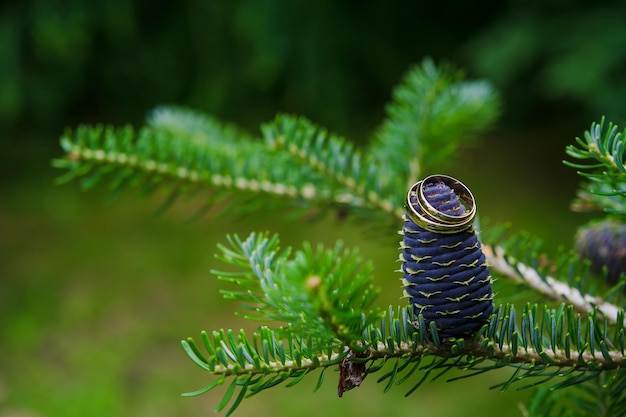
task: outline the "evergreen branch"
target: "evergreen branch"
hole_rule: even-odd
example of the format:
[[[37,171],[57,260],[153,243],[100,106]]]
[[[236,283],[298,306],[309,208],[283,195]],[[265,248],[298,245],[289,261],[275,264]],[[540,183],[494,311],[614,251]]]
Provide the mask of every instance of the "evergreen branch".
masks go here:
[[[199,395],[231,380],[218,410],[230,405],[229,415],[244,398],[278,385],[293,386],[320,367],[319,386],[327,367],[340,367],[339,395],[359,385],[367,375],[379,372],[386,389],[412,381],[407,396],[428,380],[439,378],[454,368],[466,371],[458,379],[505,367],[514,369],[510,378],[494,387],[503,390],[523,382],[522,389],[552,382],[554,388],[587,385],[612,398],[602,400],[619,413],[626,411],[625,332],[622,280],[603,296],[594,295],[600,286],[588,281],[589,267],[579,259],[563,252],[547,267],[535,241],[521,237],[482,248],[493,271],[552,299],[567,303],[552,309],[527,304],[519,315],[513,305],[499,306],[479,333],[465,339],[441,337],[434,321],[427,325],[423,316],[414,317],[412,305],[383,313],[371,309],[378,291],[372,284],[372,266],[340,243],[331,249],[305,243],[300,251],[280,250],[277,236],[253,234],[245,240],[229,236],[229,245],[222,245],[220,259],[236,270],[216,273],[236,288],[221,291],[225,298],[244,303],[244,318],[279,323],[276,328],[262,327],[249,338],[243,331],[221,330],[202,334],[200,346],[190,338],[181,343],[186,353],[200,368],[218,377],[212,384],[186,395]],[[60,182],[79,178],[86,189],[108,178],[111,189],[118,192],[128,186],[141,187],[147,193],[169,188],[168,204],[181,194],[204,190],[217,191],[211,198],[226,197],[243,203],[238,210],[267,210],[268,199],[258,199],[259,195],[278,197],[271,201],[353,209],[375,223],[374,214],[399,220],[407,182],[412,184],[429,165],[441,165],[462,142],[483,130],[496,117],[498,100],[488,83],[463,81],[461,73],[427,60],[411,71],[395,91],[388,115],[366,153],[302,118],[281,115],[262,127],[265,144],[216,119],[180,108],[168,107],[155,109],[142,129],[82,126],[65,134],[61,141],[67,155],[53,164],[67,170]],[[610,212],[626,213],[626,162],[624,134],[602,120],[566,151],[569,156],[585,162],[567,162],[589,181],[578,194],[578,208],[601,207]]]
[[[291,379],[288,385],[294,385],[312,371],[338,365],[343,370],[346,360],[365,365],[349,369],[359,369],[360,375],[351,375],[359,382],[368,375],[381,371],[385,363],[395,361],[392,369],[381,376],[377,382],[386,382],[386,389],[408,382],[416,371],[423,372],[422,377],[415,380],[407,395],[413,392],[427,379],[437,379],[453,368],[466,371],[465,377],[510,366],[515,370],[509,380],[495,386],[504,391],[513,384],[532,378],[540,378],[538,382],[530,382],[525,388],[559,378],[556,388],[580,384],[608,372],[618,376],[626,359],[624,331],[623,326],[611,331],[607,320],[598,319],[599,313],[596,309],[583,317],[570,306],[561,305],[558,309],[539,309],[537,305],[527,305],[521,313],[519,323],[515,308],[511,305],[497,307],[488,324],[472,339],[454,339],[440,341],[435,327],[420,326],[423,317],[413,317],[411,308],[390,309],[389,313],[367,327],[360,338],[347,345],[337,341],[329,343],[313,338],[305,339],[296,332],[279,332],[285,339],[279,339],[274,331],[264,327],[249,340],[241,330],[237,338],[232,330],[202,334],[203,345],[209,355],[202,353],[191,338],[183,342],[183,347],[192,360],[207,371],[220,377],[217,381],[190,395],[205,392],[224,382],[227,377],[235,378],[244,396],[252,395]],[[229,389],[222,405],[234,394]],[[230,411],[239,404],[236,400]],[[624,313],[622,309],[619,314],[623,318]]]
[[[393,93],[393,100],[387,108],[387,117],[377,133],[369,153],[374,164],[384,169],[384,176],[389,183],[390,188],[401,189],[415,182],[420,177],[420,173],[442,165],[459,146],[486,129],[497,117],[499,110],[499,100],[491,85],[484,81],[463,81],[463,73],[444,65],[436,66],[431,59],[425,59],[422,64],[411,69]]]
[[[581,212],[587,212],[601,210],[614,214],[619,214],[626,213],[626,200],[620,194],[614,194],[614,188],[610,184],[602,183],[593,184],[593,192],[583,188],[579,189],[576,194],[576,199],[571,203],[570,207],[572,211]]]
[[[492,271],[500,274],[516,282],[523,283],[539,293],[553,300],[566,302],[570,304],[579,312],[586,312],[597,308],[611,323],[615,323],[618,318],[619,307],[607,301],[603,298],[583,293],[580,288],[575,288],[562,281],[544,273],[537,268],[516,260],[503,248],[498,246],[484,246],[483,250]]]
[[[584,417],[596,415],[619,416],[626,414],[626,396],[624,390],[626,382],[626,370],[622,368],[614,372],[605,372],[586,384],[580,384],[573,387],[575,391],[561,392],[543,388],[538,389],[528,406],[522,409],[524,417],[550,417],[555,416],[578,417]]]
[[[383,317],[378,327],[369,329],[361,343],[369,348],[368,359],[391,358],[404,358],[416,355],[431,355],[451,359],[455,359],[452,366],[467,370],[484,365],[482,361],[472,363],[455,360],[467,355],[473,359],[488,359],[495,362],[480,368],[485,371],[511,365],[526,365],[529,372],[542,370],[547,367],[568,368],[583,371],[599,371],[620,369],[626,360],[624,335],[626,331],[621,326],[612,331],[607,319],[596,308],[584,317],[571,306],[563,304],[557,309],[539,309],[538,305],[527,304],[523,310],[519,322],[514,305],[500,306],[496,308],[489,322],[472,340],[456,339],[440,342],[434,328],[412,327],[410,323],[419,323],[419,317],[411,319],[410,312],[405,313],[401,309],[395,318]],[[619,310],[618,315],[623,320],[624,310]]]
[[[221,124],[211,117],[180,108],[159,107],[149,116],[147,125],[137,131],[131,127],[116,128],[109,126],[80,126],[74,131],[68,130],[60,140],[66,153],[64,158],[53,161],[53,165],[68,171],[56,181],[60,184],[80,178],[83,189],[88,189],[108,179],[111,190],[118,194],[127,187],[140,187],[147,195],[159,189],[170,190],[170,203],[179,195],[202,191],[212,192],[222,190],[222,194],[215,193],[214,197],[232,197],[247,204],[238,204],[238,211],[253,211],[259,207],[254,197],[262,193],[299,205],[303,202],[322,207],[330,201],[339,206],[368,210],[369,216],[378,212],[398,218],[402,210],[395,209],[401,202],[392,202],[381,194],[380,182],[375,167],[369,166],[366,173],[361,174],[363,157],[346,142],[321,130],[306,120],[279,115],[275,122],[262,126],[267,138],[267,145],[228,125]],[[282,141],[291,134],[295,142],[286,147]]]
[[[586,162],[576,163],[565,160],[564,164],[577,169],[579,174],[587,180],[579,194],[579,200],[574,203],[575,209],[600,207],[607,211],[626,215],[626,145],[624,139],[626,132],[618,132],[618,127],[611,122],[605,127],[605,120],[603,116],[600,123],[592,123],[591,128],[584,133],[584,139],[576,138],[576,145],[568,145],[565,152],[571,157]]]
[[[345,140],[329,133],[302,117],[297,118],[279,114],[273,122],[263,125],[262,129],[268,146],[279,151],[284,150],[294,157],[298,164],[308,167],[320,175],[320,180],[316,183],[316,187],[323,185],[329,190],[331,199],[338,204],[355,208],[367,208],[380,211],[399,218],[402,212],[395,208],[401,206],[402,201],[396,189],[390,190],[386,188],[384,179],[380,174],[380,167],[366,163],[364,156]]]
[[[142,187],[146,194],[163,188],[170,191],[169,203],[179,195],[211,190],[210,198],[231,197],[247,203],[238,205],[238,210],[254,211],[259,205],[253,197],[260,194],[278,197],[272,201],[289,200],[297,206],[338,206],[362,213],[372,220],[372,215],[395,221],[401,217],[403,195],[396,190],[405,188],[408,175],[399,175],[406,163],[413,164],[428,154],[429,161],[446,157],[461,139],[474,135],[495,117],[497,102],[494,92],[486,84],[461,81],[461,74],[444,67],[438,68],[430,61],[425,61],[422,66],[413,70],[396,92],[396,104],[390,107],[390,121],[366,154],[354,149],[349,143],[301,118],[278,116],[275,121],[262,126],[267,143],[261,143],[230,125],[224,124],[208,116],[179,107],[159,107],[150,114],[146,125],[137,131],[129,127],[122,128],[81,126],[74,131],[67,131],[61,140],[66,156],[53,162],[54,166],[68,170],[57,182],[63,183],[80,177],[83,188],[89,188],[109,178],[109,186],[117,194],[128,186]],[[411,131],[395,141],[391,136],[398,129]],[[437,126],[444,122],[451,126],[442,133]],[[407,153],[416,159],[406,158]]]
[[[315,182],[319,178],[313,171],[294,167],[287,155],[273,152],[263,144],[227,125],[222,125],[207,116],[180,109],[159,108],[150,116],[148,125],[137,131],[129,126],[118,128],[99,126],[81,126],[74,131],[68,130],[60,140],[66,154],[64,158],[53,161],[53,165],[68,170],[57,182],[64,183],[81,177],[83,188],[88,189],[108,178],[110,188],[117,193],[129,186],[141,187],[145,193],[152,193],[158,189],[172,188],[172,195],[202,191],[225,190],[224,196],[235,197],[249,203],[254,203],[256,194],[266,194],[286,201],[311,202],[321,206],[328,198],[328,192],[316,192]],[[255,210],[259,204],[239,204],[238,210]]]
[[[209,115],[178,106],[158,106],[147,115],[146,126],[165,132],[174,138],[196,142],[203,146],[212,146],[214,152],[227,153],[234,157],[237,153],[238,144],[242,142],[246,143],[253,142],[254,138],[234,125],[224,123]]]
[[[250,340],[242,329],[237,334],[232,330],[213,331],[210,335],[206,332],[201,333],[202,344],[208,354],[201,353],[199,347],[191,337],[181,342],[185,351],[201,368],[214,374],[228,377],[233,376],[243,376],[251,374],[267,374],[308,370],[337,364],[341,359],[343,354],[335,352],[339,345],[320,345],[318,340],[314,338],[304,338],[291,328],[283,328],[273,329],[263,326],[255,333]]]
[[[236,272],[215,272],[220,279],[235,283],[238,289],[221,291],[225,298],[244,302],[248,313],[243,315],[249,319],[265,321],[280,321],[289,323],[290,329],[326,340],[352,340],[355,334],[360,334],[367,322],[362,316],[372,305],[378,293],[372,282],[372,263],[362,261],[357,251],[344,249],[342,243],[338,242],[333,249],[327,249],[320,245],[315,249],[307,243],[290,258],[291,248],[279,253],[278,236],[258,235],[253,233],[244,242],[238,236],[228,237],[230,247],[221,246],[221,260],[238,268]],[[370,319],[376,316],[376,312],[367,312]]]
[[[115,189],[121,188],[127,185],[138,185],[146,181],[148,186],[154,186],[163,181],[172,180],[192,185],[233,188],[244,190],[262,190],[279,194],[296,193],[283,185],[248,179],[251,168],[234,165],[230,159],[227,149],[202,144],[198,141],[180,141],[163,132],[149,128],[142,128],[137,132],[129,126],[122,128],[98,126],[81,126],[75,131],[69,131],[62,137],[62,144],[67,154],[66,158],[54,162],[57,167],[67,168],[68,172],[58,182],[64,182],[80,177],[87,177],[81,184],[86,188],[96,185],[106,174],[116,171],[117,175],[113,177],[110,186]],[[258,147],[251,142],[247,145],[258,151]]]
[[[555,309],[528,304],[519,315],[513,305],[498,306],[488,321],[474,337],[441,340],[434,322],[427,326],[422,315],[415,317],[411,306],[388,310],[386,314],[365,311],[374,292],[362,292],[361,287],[369,282],[369,272],[360,277],[354,268],[361,263],[358,258],[321,248],[315,251],[308,245],[292,258],[290,250],[279,251],[277,238],[252,234],[245,242],[236,237],[230,238],[231,247],[222,247],[222,259],[242,270],[221,277],[239,285],[243,290],[229,291],[224,295],[251,304],[253,313],[249,318],[288,321],[287,326],[274,329],[263,327],[249,339],[243,331],[217,331],[201,334],[205,354],[191,338],[182,342],[184,350],[197,365],[218,377],[215,382],[188,395],[201,394],[225,382],[228,377],[233,380],[218,408],[223,408],[232,400],[229,413],[246,397],[280,384],[295,385],[314,370],[336,366],[340,368],[339,395],[359,385],[367,375],[382,371],[384,364],[392,362],[393,368],[377,379],[386,383],[385,390],[412,380],[416,371],[423,374],[413,382],[407,394],[414,392],[426,380],[439,378],[452,369],[465,370],[463,378],[505,367],[515,369],[510,378],[494,387],[506,391],[512,384],[528,381],[522,388],[532,387],[559,378],[554,388],[562,388],[596,379],[605,372],[612,372],[617,376],[624,364],[626,344],[623,309],[618,309],[611,318],[597,306],[581,314],[574,304],[562,304]],[[339,276],[353,280],[357,284],[347,285]],[[326,280],[319,277],[328,277],[328,288],[323,288]],[[240,394],[232,401],[237,387]],[[345,265],[336,265],[341,257]]]
[[[244,398],[286,382],[287,387],[296,385],[312,370],[337,364],[342,356],[334,352],[331,346],[320,347],[314,338],[305,339],[294,333],[281,328],[280,335],[290,335],[287,343],[277,337],[274,331],[262,326],[250,341],[242,330],[236,335],[232,330],[208,333],[202,332],[202,341],[208,355],[203,354],[192,338],[182,341],[183,349],[194,362],[203,369],[221,377],[211,384],[197,391],[183,394],[185,396],[199,395],[225,383],[227,377],[232,377],[232,382],[217,409],[217,412],[226,407],[233,396],[237,387],[241,387],[238,395],[225,415],[230,415]]]

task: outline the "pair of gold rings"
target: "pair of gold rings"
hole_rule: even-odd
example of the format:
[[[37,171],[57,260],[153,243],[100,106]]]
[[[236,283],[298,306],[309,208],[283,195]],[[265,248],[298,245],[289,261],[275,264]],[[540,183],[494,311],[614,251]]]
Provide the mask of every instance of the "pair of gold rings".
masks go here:
[[[449,234],[460,232],[470,228],[476,215],[476,207],[475,200],[470,190],[461,182],[454,178],[444,175],[431,175],[416,183],[410,188],[407,194],[406,203],[407,213],[410,219],[419,226],[431,232]],[[453,214],[445,213],[434,206],[428,201],[424,193],[424,188],[428,185],[438,184],[436,183],[442,183],[451,189],[458,198],[460,203],[464,206],[465,210],[459,210],[459,214]]]

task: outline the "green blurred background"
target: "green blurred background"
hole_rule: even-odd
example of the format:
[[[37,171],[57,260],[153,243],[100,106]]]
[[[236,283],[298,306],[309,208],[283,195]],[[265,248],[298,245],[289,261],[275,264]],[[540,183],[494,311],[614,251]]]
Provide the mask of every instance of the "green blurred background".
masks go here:
[[[192,399],[178,396],[213,380],[186,359],[178,340],[220,327],[250,327],[232,314],[237,306],[223,302],[210,269],[219,266],[214,259],[215,246],[226,234],[268,230],[280,232],[283,245],[299,246],[302,240],[332,244],[338,238],[375,260],[378,284],[383,288],[380,306],[401,303],[397,267],[397,235],[373,237],[356,224],[329,218],[319,223],[285,221],[280,212],[260,220],[208,215],[193,224],[184,223],[191,210],[183,202],[157,218],[152,215],[161,197],[141,198],[129,191],[112,204],[106,204],[106,186],[84,194],[73,184],[55,188],[50,160],[61,155],[57,140],[64,128],[84,122],[140,124],[148,110],[159,104],[180,104],[203,110],[258,134],[258,125],[280,111],[299,113],[360,144],[366,143],[383,116],[392,88],[412,64],[427,56],[457,64],[471,77],[489,78],[501,92],[504,104],[501,122],[472,149],[463,149],[455,165],[440,168],[466,182],[475,192],[482,217],[543,236],[548,248],[570,246],[576,227],[591,217],[567,210],[579,179],[561,163],[564,147],[603,115],[623,127],[626,111],[626,33],[623,29],[624,1],[507,1],[503,2],[331,1],[132,1],[27,0],[2,2],[0,9],[0,291],[0,417],[212,415],[223,390]],[[314,378],[290,389],[278,388],[248,400],[236,411],[238,416],[380,415],[423,414],[433,417],[463,414],[488,416],[519,415],[518,404],[528,393],[511,391],[504,394],[486,388],[509,375],[507,371],[447,384],[435,381],[404,400],[405,386],[385,394],[373,378],[338,400],[335,374],[328,373],[322,390],[313,395]]]

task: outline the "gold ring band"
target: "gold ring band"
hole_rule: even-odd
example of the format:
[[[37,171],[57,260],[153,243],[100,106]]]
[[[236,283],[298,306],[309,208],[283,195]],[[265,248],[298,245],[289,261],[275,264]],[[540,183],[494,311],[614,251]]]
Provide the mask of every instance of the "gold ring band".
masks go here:
[[[475,200],[469,188],[455,178],[444,175],[431,175],[416,183],[410,188],[407,194],[406,203],[409,218],[424,229],[434,232],[450,234],[460,232],[470,228],[475,218],[476,212]],[[431,184],[441,182],[453,190],[460,202],[466,208],[465,212],[460,215],[453,215],[444,213],[433,206],[426,198],[424,194],[424,188],[426,184]],[[416,198],[412,201],[413,196]]]

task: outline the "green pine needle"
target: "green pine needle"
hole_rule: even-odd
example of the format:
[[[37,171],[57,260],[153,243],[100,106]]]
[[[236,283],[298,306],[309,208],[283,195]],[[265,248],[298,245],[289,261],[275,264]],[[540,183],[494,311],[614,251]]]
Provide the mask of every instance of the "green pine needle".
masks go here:
[[[582,210],[601,209],[607,212],[618,214],[626,214],[626,148],[625,139],[626,131],[620,132],[617,126],[610,122],[606,125],[604,116],[599,123],[592,123],[590,130],[585,132],[584,139],[576,137],[576,145],[567,145],[566,150],[567,155],[582,162],[563,161],[566,165],[578,169],[578,173],[587,180],[578,194],[578,198],[573,204],[574,210]]]
[[[384,169],[385,178],[400,189],[420,179],[422,172],[428,172],[434,168],[440,169],[441,165],[448,160],[461,144],[465,145],[494,122],[499,112],[499,98],[490,84],[484,81],[465,81],[462,73],[448,65],[437,65],[430,59],[425,59],[421,64],[412,68],[393,92],[393,100],[387,107],[387,117],[377,132],[370,154],[371,158]]]
[[[290,331],[297,331],[329,341],[336,339],[342,340],[360,334],[367,323],[361,315],[371,307],[379,291],[372,283],[373,276],[371,263],[362,261],[357,251],[345,249],[340,241],[330,249],[305,243],[302,250],[292,254],[292,249],[280,250],[277,235],[253,234],[243,241],[237,235],[228,237],[229,246],[219,246],[222,252],[219,259],[240,269],[233,272],[213,271],[222,280],[237,284],[236,289],[221,290],[225,298],[244,302],[246,311],[244,318],[268,322],[275,321],[289,324]],[[377,313],[369,312],[369,317],[375,317]]]

